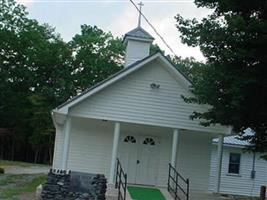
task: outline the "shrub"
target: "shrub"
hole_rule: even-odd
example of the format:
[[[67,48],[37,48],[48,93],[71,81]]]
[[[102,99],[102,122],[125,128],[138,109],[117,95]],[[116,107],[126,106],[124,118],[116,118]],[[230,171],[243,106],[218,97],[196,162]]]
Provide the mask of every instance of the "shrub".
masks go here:
[[[5,172],[3,168],[0,167],[0,174],[4,174],[4,172]]]

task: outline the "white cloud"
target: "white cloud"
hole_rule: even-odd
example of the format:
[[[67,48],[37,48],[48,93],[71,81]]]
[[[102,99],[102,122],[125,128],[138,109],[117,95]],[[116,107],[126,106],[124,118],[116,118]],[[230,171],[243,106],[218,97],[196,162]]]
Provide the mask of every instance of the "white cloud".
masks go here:
[[[20,4],[27,5],[34,3],[34,0],[16,0],[16,2]]]
[[[124,10],[122,14],[116,19],[112,21],[112,22],[107,28],[107,30],[110,30],[113,34],[117,36],[121,36],[125,33],[134,28],[137,26],[137,16],[136,11],[133,7],[127,6]]]
[[[101,0],[97,1],[93,0],[75,0],[75,2],[71,0],[49,0],[17,0],[17,2],[27,5],[31,17],[36,19],[41,22],[46,22],[57,28],[56,30],[60,32],[65,41],[69,41],[72,37],[74,35],[80,31],[80,24],[87,24],[96,25],[105,31],[111,31],[113,35],[121,37],[126,33],[137,26],[138,16],[138,12],[128,0]],[[174,18],[178,13],[186,18],[194,18],[201,19],[212,11],[205,9],[197,8],[194,4],[192,0],[143,0],[144,3],[143,12],[158,31],[164,38],[178,56],[187,57],[192,56],[199,60],[205,60],[199,49],[190,47],[181,43],[178,30],[175,26],[176,22]],[[155,42],[168,53],[171,53],[168,49],[143,19],[142,21],[142,27],[155,37]]]

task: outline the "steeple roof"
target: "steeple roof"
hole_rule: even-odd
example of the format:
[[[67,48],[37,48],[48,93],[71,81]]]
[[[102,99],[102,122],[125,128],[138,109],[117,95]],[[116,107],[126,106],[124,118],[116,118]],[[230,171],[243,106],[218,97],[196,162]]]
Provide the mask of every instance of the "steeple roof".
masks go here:
[[[146,31],[140,26],[138,26],[138,27],[132,30],[125,34],[124,39],[123,37],[123,41],[125,41],[127,37],[135,38],[140,39],[150,40],[150,41],[155,39]]]

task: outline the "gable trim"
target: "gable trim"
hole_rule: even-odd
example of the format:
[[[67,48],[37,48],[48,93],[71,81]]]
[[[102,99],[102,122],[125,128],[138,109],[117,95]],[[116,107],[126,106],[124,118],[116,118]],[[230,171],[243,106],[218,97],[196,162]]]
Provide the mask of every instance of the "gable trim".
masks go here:
[[[156,58],[158,56],[156,52],[155,54],[149,56],[139,61],[138,61],[127,67],[114,74],[93,86],[89,88],[80,94],[65,102],[54,109],[53,112],[58,112],[66,114],[68,113],[68,109],[73,106],[82,101],[93,94],[103,89],[126,76],[132,72],[138,69],[142,66]]]
[[[122,70],[93,86],[89,88],[80,94],[67,101],[60,105],[51,112],[58,112],[63,114],[67,114],[70,107],[71,107],[82,101],[92,95],[105,88],[123,78],[129,74],[137,70],[146,64],[158,58],[166,65],[168,66],[172,73],[183,80],[183,83],[188,87],[192,85],[192,83],[175,65],[171,63],[169,59],[162,54],[161,52],[157,52],[157,53],[151,55],[141,60],[136,62]]]

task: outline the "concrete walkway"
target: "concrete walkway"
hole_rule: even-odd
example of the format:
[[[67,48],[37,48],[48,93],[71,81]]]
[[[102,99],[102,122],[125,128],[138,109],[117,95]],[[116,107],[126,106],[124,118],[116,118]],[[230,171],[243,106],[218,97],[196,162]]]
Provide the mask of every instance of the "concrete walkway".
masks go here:
[[[204,193],[192,192],[191,190],[190,196],[190,200],[230,200],[231,198],[224,197],[220,196],[210,193]],[[108,184],[106,195],[106,199],[109,200],[117,200],[118,198],[118,190],[114,188],[114,185],[110,184]],[[166,200],[174,200],[174,199],[168,191],[167,188],[163,187],[157,187],[162,193],[164,196]],[[126,199],[128,200],[132,200],[127,189]],[[186,198],[181,198],[184,200],[186,200]]]
[[[30,166],[26,167],[18,166],[6,166],[2,167],[4,168],[6,174],[42,174],[40,173],[46,174],[48,173],[51,167],[52,166]]]

